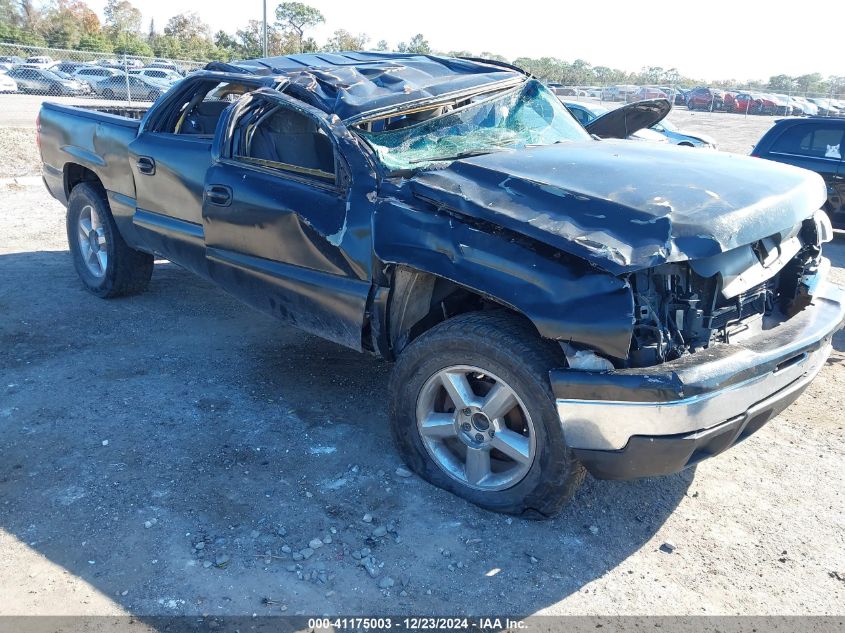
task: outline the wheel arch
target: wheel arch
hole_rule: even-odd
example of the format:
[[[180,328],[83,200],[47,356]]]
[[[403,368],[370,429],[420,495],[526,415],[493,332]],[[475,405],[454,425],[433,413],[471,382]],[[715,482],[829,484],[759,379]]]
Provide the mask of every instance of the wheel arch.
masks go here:
[[[82,183],[88,183],[100,189],[105,193],[105,188],[100,178],[93,170],[78,163],[68,162],[63,166],[63,175],[64,191],[66,199],[69,199],[71,193],[74,187]]]
[[[506,311],[528,322],[539,338],[540,333],[526,314],[517,308],[489,295],[451,280],[443,276],[423,271],[404,265],[396,265],[390,269],[391,287],[387,302],[387,340],[391,355],[395,357],[411,342],[436,325],[456,316],[470,312],[495,309]]]

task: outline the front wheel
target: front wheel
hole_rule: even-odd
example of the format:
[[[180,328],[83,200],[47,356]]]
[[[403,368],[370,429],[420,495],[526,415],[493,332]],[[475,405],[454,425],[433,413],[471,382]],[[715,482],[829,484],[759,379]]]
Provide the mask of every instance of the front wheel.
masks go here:
[[[135,294],[144,290],[148,285],[154,265],[154,256],[133,249],[127,245],[118,231],[111,214],[105,194],[102,189],[92,184],[82,183],[73,188],[68,200],[67,217],[67,232],[70,251],[78,274],[87,289],[96,295],[105,298]]]
[[[490,510],[534,518],[554,516],[574,494],[586,472],[566,445],[549,382],[548,371],[565,363],[557,344],[540,338],[530,322],[501,310],[463,314],[437,325],[410,344],[399,356],[390,380],[390,417],[393,436],[403,459],[418,474],[431,483]]]

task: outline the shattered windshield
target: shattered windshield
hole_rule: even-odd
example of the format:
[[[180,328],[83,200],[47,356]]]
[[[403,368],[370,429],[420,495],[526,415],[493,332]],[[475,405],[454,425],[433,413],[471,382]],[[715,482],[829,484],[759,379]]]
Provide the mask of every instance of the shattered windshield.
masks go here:
[[[548,145],[564,141],[578,141],[589,140],[590,136],[577,122],[553,93],[537,80],[529,80],[520,88],[475,102],[421,122],[394,129],[379,131],[357,130],[372,146],[384,166],[392,171],[423,168],[434,163],[511,148],[515,149],[531,145]]]

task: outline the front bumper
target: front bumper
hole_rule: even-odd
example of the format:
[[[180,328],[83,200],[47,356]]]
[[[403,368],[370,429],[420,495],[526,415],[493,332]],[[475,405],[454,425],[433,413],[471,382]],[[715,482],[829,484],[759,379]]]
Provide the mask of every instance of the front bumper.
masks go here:
[[[790,319],[771,324],[761,334],[738,343],[722,344],[655,367],[596,372],[562,369],[552,370],[550,377],[566,442],[597,478],[625,479],[673,473],[721,451],[760,428],[797,398],[823,366],[830,353],[832,335],[841,328],[845,317],[845,289],[823,281],[814,291],[812,304]]]

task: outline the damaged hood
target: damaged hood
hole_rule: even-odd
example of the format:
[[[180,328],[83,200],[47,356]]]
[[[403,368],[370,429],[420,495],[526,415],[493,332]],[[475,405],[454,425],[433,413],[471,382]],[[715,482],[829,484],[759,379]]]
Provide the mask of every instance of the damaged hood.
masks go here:
[[[637,131],[649,128],[664,119],[671,110],[671,103],[666,99],[655,99],[635,102],[612,110],[600,116],[589,123],[584,127],[588,132],[602,138],[624,139]]]
[[[413,195],[450,210],[516,232],[583,259],[611,273],[622,274],[668,262],[709,257],[792,228],[821,207],[827,197],[823,181],[816,173],[765,160],[706,150],[690,152],[683,148],[615,140],[569,143],[500,152],[454,161],[448,168],[419,172],[407,183]]]

